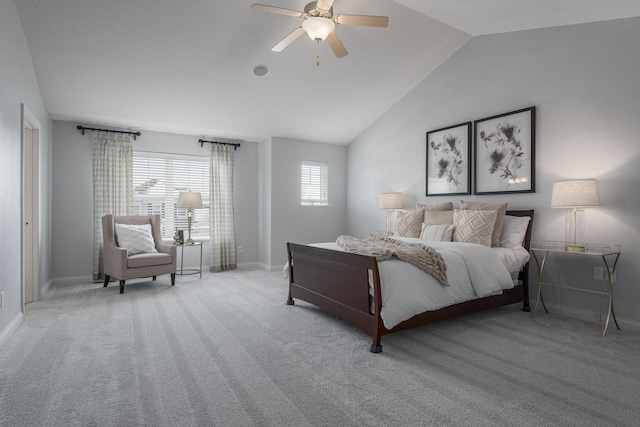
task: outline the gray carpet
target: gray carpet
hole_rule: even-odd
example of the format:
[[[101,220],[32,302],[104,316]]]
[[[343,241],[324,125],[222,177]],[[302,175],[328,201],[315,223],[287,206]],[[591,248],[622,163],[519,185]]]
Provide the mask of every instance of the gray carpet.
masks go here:
[[[636,426],[640,425],[640,334],[612,329],[605,338],[600,337],[601,326],[554,315],[539,315],[532,321],[516,305],[383,337],[383,354],[369,353],[370,337],[306,303],[286,306],[287,285],[279,272],[239,271],[178,278],[176,287],[169,287],[168,277],[160,277],[156,282],[132,281],[121,296],[115,283],[105,290],[100,284],[56,286],[44,300],[27,306],[26,321],[0,349],[0,426],[514,426]]]

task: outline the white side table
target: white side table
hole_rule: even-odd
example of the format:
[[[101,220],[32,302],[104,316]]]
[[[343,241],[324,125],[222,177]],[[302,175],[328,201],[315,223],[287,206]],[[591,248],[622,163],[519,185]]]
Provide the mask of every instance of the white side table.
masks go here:
[[[620,330],[615,314],[613,302],[613,285],[615,276],[615,272],[618,260],[621,254],[621,245],[609,245],[587,244],[585,252],[578,252],[566,251],[564,242],[550,241],[543,242],[531,242],[531,252],[536,262],[538,270],[538,296],[534,307],[529,318],[533,318],[540,302],[541,302],[546,313],[548,313],[542,294],[542,289],[543,285],[608,296],[608,310],[606,320],[602,334],[603,338],[606,334],[610,320],[612,317],[616,326]],[[551,254],[560,254],[558,253],[569,254],[573,256],[592,257],[601,258],[605,266],[607,286],[607,291],[600,291],[546,282],[542,280],[546,259]],[[541,262],[536,254],[537,253],[543,254]]]
[[[199,277],[202,278],[202,242],[196,242],[191,244],[177,244],[175,245],[181,249],[180,264],[180,276],[187,275],[198,274],[199,272]],[[185,269],[183,268],[184,256],[184,247],[199,247],[200,251],[200,260],[199,269],[191,268]],[[183,272],[188,271],[188,274]]]

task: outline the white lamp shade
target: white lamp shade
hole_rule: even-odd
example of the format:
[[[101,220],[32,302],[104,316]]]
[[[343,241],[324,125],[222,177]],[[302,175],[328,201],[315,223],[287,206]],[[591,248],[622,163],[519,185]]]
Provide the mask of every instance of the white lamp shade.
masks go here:
[[[579,180],[562,181],[554,183],[552,190],[551,206],[555,208],[566,208],[581,207],[596,206],[600,205],[597,184],[595,179],[585,179]]]
[[[328,35],[335,29],[335,25],[333,21],[327,18],[319,17],[314,17],[306,19],[302,24],[302,27],[307,33],[312,40],[317,41],[321,41],[325,40]]]
[[[178,208],[202,209],[203,207],[201,195],[199,192],[180,192],[178,202]]]
[[[403,209],[402,194],[400,193],[382,193],[380,199],[380,208],[385,209]]]

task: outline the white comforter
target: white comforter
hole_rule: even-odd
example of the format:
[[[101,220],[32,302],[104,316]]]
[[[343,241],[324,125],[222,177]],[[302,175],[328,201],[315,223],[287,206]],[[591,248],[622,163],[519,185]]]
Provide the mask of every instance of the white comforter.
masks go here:
[[[419,313],[435,310],[451,305],[499,293],[514,286],[512,275],[516,274],[529,258],[528,252],[523,248],[514,249],[492,248],[470,243],[429,241],[411,238],[395,237],[406,242],[422,242],[438,251],[443,257],[447,266],[447,274],[449,286],[444,286],[431,275],[405,262],[395,259],[384,260],[378,263],[381,282],[382,302],[381,316],[385,327],[389,329]],[[342,251],[338,244],[328,243],[313,244],[313,246]],[[373,294],[372,285],[369,293]]]

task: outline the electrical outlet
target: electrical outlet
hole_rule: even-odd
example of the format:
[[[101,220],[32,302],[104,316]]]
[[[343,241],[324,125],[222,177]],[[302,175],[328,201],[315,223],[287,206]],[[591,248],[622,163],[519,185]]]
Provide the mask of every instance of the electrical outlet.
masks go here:
[[[604,280],[604,275],[603,268],[601,267],[593,267],[593,276],[594,280]]]
[[[1,292],[0,293],[0,308],[3,308],[4,306],[4,296],[5,292],[3,291]]]
[[[237,248],[237,252],[239,253],[243,253],[243,248],[242,246],[238,246]]]

